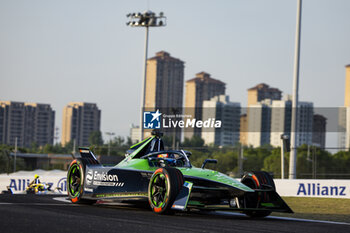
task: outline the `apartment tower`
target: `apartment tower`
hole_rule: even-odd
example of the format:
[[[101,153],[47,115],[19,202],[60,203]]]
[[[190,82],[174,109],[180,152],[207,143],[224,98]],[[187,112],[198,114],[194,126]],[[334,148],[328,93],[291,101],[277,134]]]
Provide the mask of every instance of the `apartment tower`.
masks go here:
[[[246,114],[241,115],[241,125],[240,140],[241,144],[246,145],[248,145],[248,130],[249,119],[248,121],[249,115],[249,108],[254,105],[255,107],[260,102],[266,99],[275,100],[281,100],[282,96],[282,92],[279,89],[270,87],[270,86],[264,83],[260,83],[254,87],[248,89],[248,102]]]
[[[350,148],[350,64],[345,66],[345,88],[344,107],[339,109],[339,132],[338,137],[339,135],[338,142],[338,147],[341,148],[346,148],[346,149]]]
[[[61,143],[64,145],[69,142],[75,140],[76,146],[88,146],[89,142],[88,140],[91,133],[96,131],[100,131],[100,124],[101,112],[98,108],[96,104],[92,103],[76,102],[72,102],[65,106],[63,110],[62,133]]]
[[[205,121],[211,119],[220,120],[222,124],[220,128],[215,128],[203,129],[201,134],[203,139],[207,145],[228,146],[232,146],[236,145],[239,141],[240,119],[241,108],[240,103],[230,102],[229,96],[223,95],[213,97],[209,100],[203,101],[203,113],[202,120]]]
[[[204,72],[196,73],[196,77],[187,81],[186,82],[185,107],[185,114],[193,117],[189,118],[194,118],[198,120],[202,120],[203,106],[203,101],[210,100],[213,96],[225,95],[225,83],[217,79],[211,78],[210,74]],[[194,136],[201,136],[201,128],[192,128],[187,130],[186,128],[185,137],[190,138]]]
[[[155,110],[159,108],[182,108],[183,100],[184,67],[184,62],[176,58],[170,56],[170,54],[164,51],[161,51],[155,54],[157,55],[147,60],[147,72],[145,96],[145,108]]]
[[[147,60],[147,70],[145,94],[145,101],[144,110],[149,111],[155,111],[159,109],[161,113],[167,115],[182,114],[183,98],[184,72],[184,62],[177,58],[172,57],[168,52],[160,51],[153,57]],[[163,129],[164,133],[170,136],[169,134],[173,135],[175,129]],[[178,141],[181,137],[181,130],[176,128],[176,137]],[[145,130],[144,137],[151,133]]]
[[[7,101],[0,101],[0,143],[10,145],[14,145],[17,137],[17,145],[24,147],[31,147],[33,142],[40,147],[47,144],[53,144],[55,119],[55,113],[49,104],[30,103]]]

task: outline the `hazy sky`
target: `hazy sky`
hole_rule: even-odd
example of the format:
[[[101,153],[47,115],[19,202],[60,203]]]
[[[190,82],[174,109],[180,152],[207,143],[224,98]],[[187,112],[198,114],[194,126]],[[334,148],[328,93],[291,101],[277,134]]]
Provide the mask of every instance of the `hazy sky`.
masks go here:
[[[80,101],[97,103],[102,112],[101,132],[111,131],[124,136],[129,134],[130,123],[139,123],[140,94],[143,71],[144,37],[146,31],[142,28],[126,27],[126,14],[130,12],[142,12],[148,8],[156,12],[163,11],[167,17],[167,27],[150,29],[149,56],[153,56],[157,51],[164,50],[185,62],[185,80],[193,78],[196,73],[203,71],[210,73],[212,77],[224,81],[227,85],[227,93],[232,101],[239,102],[245,107],[247,100],[247,89],[259,83],[264,82],[280,89],[285,93],[292,94],[294,49],[297,0],[148,0],[0,0],[0,100],[49,103],[56,112],[56,125],[61,128],[63,107],[70,101]],[[331,107],[342,106],[344,101],[345,65],[350,63],[350,0],[304,0],[302,17],[300,100],[313,102],[317,107]]]

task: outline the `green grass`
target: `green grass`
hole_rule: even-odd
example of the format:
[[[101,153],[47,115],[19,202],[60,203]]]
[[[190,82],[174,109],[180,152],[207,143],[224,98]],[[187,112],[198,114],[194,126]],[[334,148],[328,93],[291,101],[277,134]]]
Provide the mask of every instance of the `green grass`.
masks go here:
[[[274,216],[278,216],[299,218],[310,219],[323,220],[330,221],[345,222],[350,223],[350,199],[321,198],[301,197],[282,197],[295,213],[294,214],[276,213],[271,214]]]

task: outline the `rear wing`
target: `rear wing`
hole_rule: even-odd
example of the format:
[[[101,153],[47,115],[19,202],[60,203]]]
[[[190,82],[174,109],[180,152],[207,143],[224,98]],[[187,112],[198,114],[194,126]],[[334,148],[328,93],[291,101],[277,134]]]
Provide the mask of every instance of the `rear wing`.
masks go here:
[[[80,159],[87,164],[100,164],[100,163],[97,159],[93,153],[89,148],[85,148],[81,147],[79,150],[80,154],[72,154],[72,157],[75,159],[79,158]]]

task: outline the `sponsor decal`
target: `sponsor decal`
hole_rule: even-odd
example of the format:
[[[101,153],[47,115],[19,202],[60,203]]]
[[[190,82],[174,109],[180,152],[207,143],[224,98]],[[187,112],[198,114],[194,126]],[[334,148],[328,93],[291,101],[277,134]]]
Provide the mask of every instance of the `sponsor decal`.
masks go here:
[[[320,183],[299,183],[298,191],[297,192],[297,196],[346,196],[346,186],[335,186],[337,185],[331,186],[326,186],[328,185],[321,186]]]
[[[93,192],[93,189],[84,187],[84,191],[87,192]]]
[[[142,177],[149,178],[151,178],[153,174],[152,172],[148,173],[143,172],[141,173],[140,173]]]
[[[148,193],[113,193],[109,194],[98,194],[94,196],[99,198],[103,197],[105,198],[110,197],[135,197],[137,196],[148,197]]]
[[[107,172],[95,170],[88,170],[86,174],[86,177],[85,181],[87,185],[102,186],[107,186],[122,187],[124,186],[124,182],[121,182],[116,174],[108,174]]]
[[[92,184],[93,176],[93,171],[92,170],[88,170],[87,174],[86,175],[86,183],[87,185],[91,185]]]
[[[93,175],[94,173],[93,179],[96,181],[118,181],[118,177],[117,175],[107,174],[106,172],[102,172],[94,171]]]

